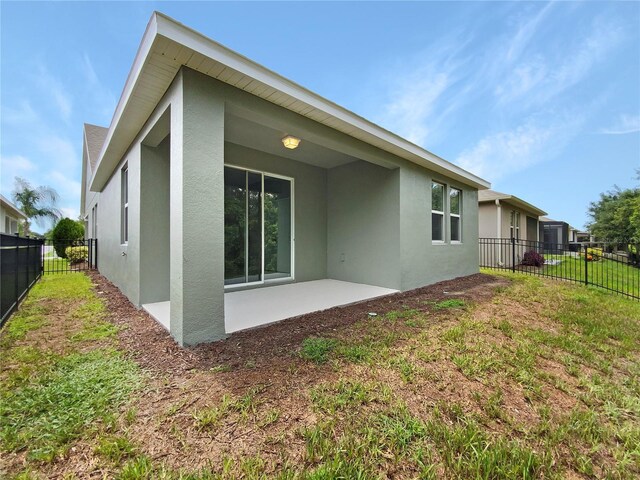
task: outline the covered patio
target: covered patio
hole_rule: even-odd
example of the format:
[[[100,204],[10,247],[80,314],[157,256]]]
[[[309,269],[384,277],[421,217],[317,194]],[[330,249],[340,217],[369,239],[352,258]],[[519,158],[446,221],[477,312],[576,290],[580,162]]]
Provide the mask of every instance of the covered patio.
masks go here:
[[[288,318],[334,307],[346,305],[398,292],[397,290],[370,285],[327,279],[229,292],[224,294],[225,310],[225,328],[227,333],[265,325]],[[143,309],[168,330],[170,329],[170,301],[142,304]]]

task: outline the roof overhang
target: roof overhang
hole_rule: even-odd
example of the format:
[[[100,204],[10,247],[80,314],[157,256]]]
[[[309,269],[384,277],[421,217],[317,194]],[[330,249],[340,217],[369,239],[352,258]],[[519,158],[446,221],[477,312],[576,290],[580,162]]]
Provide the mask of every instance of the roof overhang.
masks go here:
[[[5,210],[14,215],[18,219],[26,220],[27,218],[26,214],[19,209],[12,203],[2,195],[0,195],[0,202]]]
[[[496,200],[500,202],[504,201],[510,204],[528,212],[534,214],[538,217],[543,216],[548,213],[523,200],[515,196],[509,195],[504,195],[492,199],[482,200],[478,203],[494,203]]]
[[[490,188],[490,183],[479,177],[390,132],[264,67],[158,12],[154,12],[148,24],[117,106],[90,185],[92,191],[101,191],[118,164],[167,90],[181,67],[185,66],[205,74],[369,144],[404,159],[478,189]]]

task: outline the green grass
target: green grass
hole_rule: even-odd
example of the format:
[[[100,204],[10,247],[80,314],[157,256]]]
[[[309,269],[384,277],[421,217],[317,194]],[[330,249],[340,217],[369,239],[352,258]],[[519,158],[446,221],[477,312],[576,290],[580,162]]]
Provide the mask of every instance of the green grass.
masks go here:
[[[465,301],[460,299],[449,299],[434,303],[434,307],[439,310],[446,309],[461,308],[466,305]]]
[[[583,257],[577,258],[570,256],[559,256],[544,256],[560,259],[561,263],[557,265],[546,265],[542,267],[541,273],[552,276],[557,276],[581,282],[585,282],[585,268],[588,274],[588,280],[590,284],[597,285],[606,288],[619,291],[640,297],[640,269],[620,263],[604,258],[597,261],[590,261],[585,267],[585,262]]]
[[[31,458],[51,461],[65,445],[79,436],[97,420],[103,420],[129,398],[129,394],[139,385],[139,375],[136,366],[113,350],[94,350],[87,353],[77,353],[60,358],[48,371],[41,373],[37,382],[16,390],[2,392],[0,411],[0,438],[3,450],[10,451],[28,450]]]
[[[103,303],[92,290],[89,278],[81,274],[45,275],[32,289],[18,311],[11,318],[2,332],[0,343],[3,358],[11,361],[2,365],[0,391],[0,449],[5,452],[26,452],[29,460],[52,461],[67,450],[74,441],[112,420],[121,405],[128,401],[132,392],[141,385],[142,378],[137,366],[113,347],[112,338],[117,330],[106,318],[106,310]],[[67,333],[57,339],[55,349],[49,347],[46,333],[30,343],[30,336],[45,328],[54,328]],[[49,315],[55,312],[56,325],[52,325]]]
[[[336,340],[332,339],[317,337],[311,337],[304,339],[300,352],[301,357],[317,364],[321,364],[327,362],[329,358],[329,354],[335,349],[338,343]]]
[[[393,310],[331,333],[333,338],[306,338],[289,360],[282,360],[273,372],[258,363],[228,370],[223,364],[188,373],[187,377],[160,376],[142,404],[126,403],[141,381],[139,370],[114,348],[114,330],[101,303],[94,296],[87,281],[63,275],[53,303],[38,289],[12,331],[2,336],[3,353],[11,355],[11,369],[2,370],[0,433],[4,452],[27,453],[24,476],[50,477],[64,469],[64,453],[79,440],[104,477],[128,479],[331,479],[438,478],[530,479],[591,478],[631,479],[640,477],[640,303],[602,290],[515,273],[497,273],[509,281],[492,298],[477,304],[452,298],[436,303],[426,300],[422,311],[396,305]],[[40,329],[50,328],[46,312],[67,304],[65,320],[73,324],[65,350],[50,351],[28,340]],[[216,454],[206,459],[198,458],[199,469],[194,466],[193,456],[210,450]],[[155,396],[166,399],[154,413]],[[55,466],[33,460],[50,460],[55,456]],[[256,378],[264,378],[264,385],[255,386]],[[43,289],[55,286],[44,281]]]

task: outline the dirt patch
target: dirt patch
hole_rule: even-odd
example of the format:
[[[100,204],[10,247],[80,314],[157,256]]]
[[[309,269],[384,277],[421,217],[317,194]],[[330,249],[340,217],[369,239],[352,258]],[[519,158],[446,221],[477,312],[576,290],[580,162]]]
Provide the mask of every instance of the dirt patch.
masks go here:
[[[109,280],[94,272],[89,272],[90,276],[95,285],[96,293],[106,301],[114,322],[123,327],[120,336],[123,347],[132,353],[141,366],[157,372],[182,372],[193,369],[208,370],[216,366],[251,371],[266,367],[272,371],[285,364],[287,369],[302,341],[310,336],[337,337],[357,322],[367,318],[369,311],[382,315],[392,310],[415,309],[422,312],[434,312],[433,304],[440,301],[455,298],[474,303],[490,299],[496,288],[508,284],[507,280],[483,274],[478,274],[438,283],[433,285],[341,307],[337,307],[292,318],[263,327],[234,333],[224,340],[189,348],[180,348],[164,328],[145,312],[134,307],[124,295]],[[258,379],[251,379],[250,384]]]

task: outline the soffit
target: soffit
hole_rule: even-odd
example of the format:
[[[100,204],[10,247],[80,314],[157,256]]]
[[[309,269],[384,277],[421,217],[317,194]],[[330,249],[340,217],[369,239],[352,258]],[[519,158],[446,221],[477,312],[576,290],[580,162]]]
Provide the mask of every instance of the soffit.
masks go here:
[[[181,67],[185,66],[221,81],[395,155],[470,186],[481,189],[490,187],[488,182],[337,105],[211,40],[170,18],[156,12],[150,20],[115,113],[100,158],[100,163],[91,183],[91,190],[101,190],[168,88]]]

